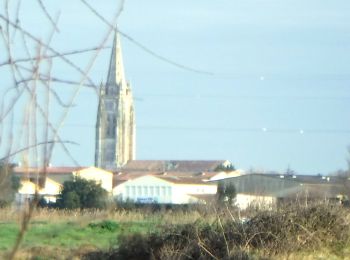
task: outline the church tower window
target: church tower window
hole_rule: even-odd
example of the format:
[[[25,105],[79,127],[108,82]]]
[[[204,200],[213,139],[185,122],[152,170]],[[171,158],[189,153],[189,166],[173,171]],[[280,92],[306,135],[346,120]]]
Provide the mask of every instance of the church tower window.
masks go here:
[[[116,119],[113,114],[109,114],[107,118],[107,129],[106,127],[107,132],[106,134],[107,138],[113,138],[115,137],[116,129]]]

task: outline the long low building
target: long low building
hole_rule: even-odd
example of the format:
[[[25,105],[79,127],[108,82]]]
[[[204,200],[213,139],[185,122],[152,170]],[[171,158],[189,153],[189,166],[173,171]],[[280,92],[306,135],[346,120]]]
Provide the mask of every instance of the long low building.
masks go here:
[[[172,204],[181,204],[204,203],[206,202],[202,199],[195,195],[215,195],[217,191],[217,186],[214,182],[209,182],[198,176],[197,178],[172,175],[157,174],[140,176],[129,174],[128,179],[122,179],[118,180],[113,190],[113,194],[117,200],[126,202],[127,201],[138,203],[149,203]]]
[[[266,174],[253,173],[230,178],[226,178],[221,180],[215,181],[225,186],[232,185],[235,187],[237,195],[235,201],[236,205],[241,209],[245,209],[249,207],[269,208],[278,206],[279,203],[291,202],[294,203],[300,202],[305,203],[312,201],[339,201],[346,197],[349,192],[350,184],[350,180],[333,176],[301,175]]]
[[[117,200],[126,202],[127,201],[138,203],[184,204],[201,203],[206,203],[209,197],[214,197],[217,191],[217,184],[210,181],[241,175],[241,171],[235,171],[231,163],[226,160],[165,160],[135,160],[127,163],[123,168],[116,172],[114,176],[113,195]]]

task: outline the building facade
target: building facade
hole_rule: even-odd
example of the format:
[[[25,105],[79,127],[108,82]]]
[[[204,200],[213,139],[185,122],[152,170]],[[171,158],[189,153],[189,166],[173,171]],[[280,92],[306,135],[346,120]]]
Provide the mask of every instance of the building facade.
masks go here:
[[[146,175],[133,178],[131,174],[131,178],[127,180],[117,182],[113,190],[113,195],[116,200],[126,202],[128,201],[136,203],[149,204],[157,203],[162,204],[189,204],[206,203],[200,196],[210,196],[214,197],[217,191],[217,187],[216,183],[205,181],[201,178],[197,178],[161,175]]]
[[[16,203],[20,205],[34,198],[35,193],[37,192],[39,196],[43,198],[48,202],[56,202],[56,199],[63,187],[65,181],[73,181],[75,177],[78,177],[89,181],[93,181],[97,183],[111,195],[113,186],[113,173],[105,170],[94,167],[48,167],[44,169],[42,168],[27,168],[15,167],[13,172],[16,177],[19,177],[21,186],[16,195]]]
[[[133,100],[130,84],[126,81],[124,71],[121,46],[118,33],[116,33],[114,39],[111,55],[109,69],[106,83],[100,87],[100,92],[96,126],[95,166],[99,168],[108,169],[115,169],[123,166],[130,160],[135,160],[135,124]]]

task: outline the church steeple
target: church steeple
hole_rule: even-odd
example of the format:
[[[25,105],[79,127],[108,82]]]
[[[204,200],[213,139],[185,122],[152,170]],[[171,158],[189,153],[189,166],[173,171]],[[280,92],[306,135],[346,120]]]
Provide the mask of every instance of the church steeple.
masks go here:
[[[107,77],[106,84],[101,86],[96,126],[96,138],[95,161],[95,166],[107,169],[114,169],[122,166],[130,160],[133,160],[135,156],[135,126],[133,100],[131,89],[125,78],[120,39],[116,31],[114,38]]]
[[[107,93],[110,88],[114,88],[117,87],[122,88],[126,86],[126,82],[125,78],[124,69],[120,39],[118,32],[115,32],[115,34],[113,42],[112,50],[109,67],[106,85],[107,89]]]

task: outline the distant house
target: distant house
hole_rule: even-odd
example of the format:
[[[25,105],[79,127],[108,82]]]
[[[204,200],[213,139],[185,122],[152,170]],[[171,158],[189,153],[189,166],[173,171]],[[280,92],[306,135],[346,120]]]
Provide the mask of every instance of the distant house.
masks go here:
[[[20,187],[16,195],[15,202],[18,204],[22,204],[34,198],[34,196],[36,192],[48,202],[56,202],[56,198],[60,191],[63,185],[49,178],[46,178],[46,180],[44,184],[45,185],[41,187],[34,182],[34,181],[29,179],[21,178],[20,181]]]
[[[48,202],[52,202],[55,203],[56,201],[57,196],[60,192],[63,186],[62,184],[55,181],[50,178],[46,178],[44,187],[40,188],[38,194],[42,197]]]
[[[36,191],[42,197],[48,202],[55,202],[58,194],[62,188],[65,181],[73,180],[75,176],[88,180],[92,180],[100,183],[102,187],[110,193],[112,192],[113,184],[113,173],[108,171],[93,167],[48,167],[44,169],[42,168],[22,168],[16,167],[14,170],[14,174],[20,178],[21,186],[16,196],[16,200],[19,205],[30,199],[32,199]]]
[[[64,181],[73,179],[73,172],[75,172],[85,168],[86,167],[48,167],[44,168],[28,167],[15,167],[13,170],[14,175],[18,177],[22,180],[28,180],[34,183],[39,185],[41,189],[44,185],[46,180],[46,176],[58,183],[63,184]]]
[[[301,191],[296,195],[298,198],[310,201],[316,200],[337,201],[344,195],[349,194],[350,181],[340,177],[336,176],[309,175],[308,175],[268,175],[277,178],[283,178],[287,180],[291,179],[299,183],[301,187]],[[294,199],[288,197],[284,199],[286,200]]]
[[[129,162],[121,169],[114,174],[114,182],[113,195],[118,199],[124,201],[132,201],[138,203],[156,203],[177,204],[200,203],[205,203],[216,194],[217,187],[216,183],[209,183],[209,181],[221,179],[240,175],[242,171],[235,171],[231,163],[226,160],[166,160],[135,160]]]
[[[32,199],[33,198],[36,191],[36,185],[32,182],[30,180],[26,180],[22,179],[21,181],[20,179],[20,187],[18,191],[15,196],[15,200],[16,204],[23,204]]]
[[[201,178],[197,178],[171,175],[143,175],[139,176],[130,174],[127,178],[121,178],[117,179],[116,184],[113,190],[113,194],[115,198],[121,201],[131,201],[137,203],[149,203],[172,204],[182,204],[205,203],[205,200],[203,196],[213,196],[216,194],[217,188],[216,184],[206,181]]]
[[[288,202],[302,202],[316,200],[326,200],[328,201],[337,200],[344,190],[344,184],[340,182],[340,179],[336,177],[328,177],[305,175],[294,175],[272,174],[255,174],[253,173],[230,178],[223,179],[218,181],[225,185],[234,185],[236,189],[236,205],[243,210],[249,207],[269,208],[278,206],[279,203]]]
[[[293,180],[291,180],[276,178],[262,174],[247,174],[235,177],[223,179],[218,181],[226,185],[234,185],[237,195],[235,201],[236,205],[241,209],[245,209],[249,207],[253,207],[266,208],[276,207],[279,199],[301,191],[301,185]]]
[[[107,192],[111,193],[113,188],[113,173],[99,168],[94,167],[91,167],[82,169],[73,172],[73,175],[87,180],[92,180],[96,182],[101,184],[101,187],[105,189]]]

